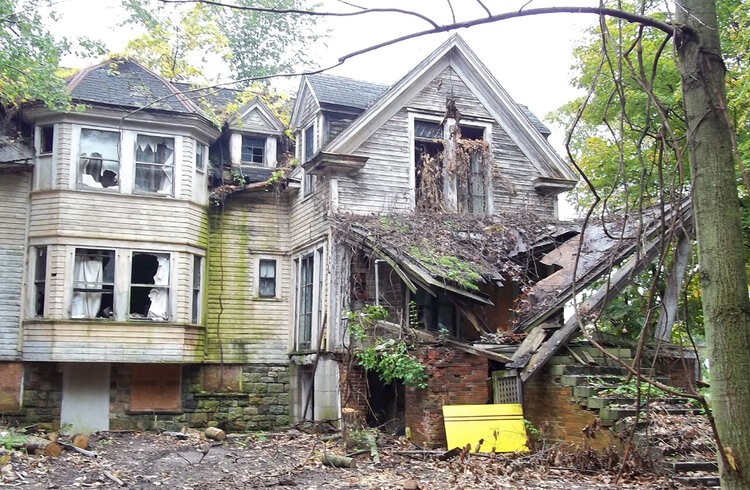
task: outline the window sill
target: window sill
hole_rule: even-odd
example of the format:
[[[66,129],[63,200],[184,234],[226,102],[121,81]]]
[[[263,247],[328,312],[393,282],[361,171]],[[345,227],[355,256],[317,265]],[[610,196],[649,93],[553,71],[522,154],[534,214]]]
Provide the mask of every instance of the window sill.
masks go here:
[[[250,298],[250,301],[267,302],[282,302],[283,300],[282,298],[278,297],[268,297],[254,296]]]

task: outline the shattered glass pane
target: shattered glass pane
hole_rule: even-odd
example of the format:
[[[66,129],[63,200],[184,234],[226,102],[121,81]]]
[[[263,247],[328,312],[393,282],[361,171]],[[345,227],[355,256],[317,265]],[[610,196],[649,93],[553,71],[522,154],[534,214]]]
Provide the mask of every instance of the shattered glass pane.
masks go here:
[[[116,190],[119,185],[119,142],[120,134],[117,132],[88,129],[81,129],[79,143],[78,182],[79,186],[94,188],[111,188]]]
[[[415,138],[435,140],[443,138],[443,128],[441,124],[434,122],[415,120],[414,124]]]
[[[154,193],[171,195],[173,191],[174,149],[174,138],[138,135],[136,145],[135,191],[139,192]]]

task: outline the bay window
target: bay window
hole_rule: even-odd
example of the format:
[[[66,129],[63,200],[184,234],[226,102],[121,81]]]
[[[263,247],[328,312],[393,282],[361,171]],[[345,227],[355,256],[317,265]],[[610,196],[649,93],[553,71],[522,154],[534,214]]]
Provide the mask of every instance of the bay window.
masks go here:
[[[170,258],[169,254],[159,253],[133,252],[131,265],[129,315],[131,319],[143,319],[157,321],[166,321],[170,319],[169,310]]]
[[[174,138],[138,134],[136,139],[135,152],[135,191],[139,192],[172,195],[173,189],[175,142]]]
[[[81,249],[76,249],[73,274],[73,291],[70,312],[71,318],[82,319],[112,319],[114,315],[114,305],[113,298],[115,279],[115,250]]]

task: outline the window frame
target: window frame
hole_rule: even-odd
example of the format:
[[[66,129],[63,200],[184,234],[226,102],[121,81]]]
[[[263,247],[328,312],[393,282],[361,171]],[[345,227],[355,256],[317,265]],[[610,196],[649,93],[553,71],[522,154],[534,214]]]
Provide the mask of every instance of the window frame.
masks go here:
[[[278,297],[278,288],[279,262],[276,258],[262,257],[257,260],[257,285],[256,290],[258,298],[269,299],[273,299]],[[273,265],[273,276],[269,277],[263,277],[263,267],[264,263]],[[272,284],[272,294],[264,293],[264,282]]]
[[[172,252],[155,252],[144,250],[131,250],[129,254],[129,272],[127,286],[127,294],[128,296],[126,318],[129,321],[144,322],[156,322],[160,323],[173,321],[173,312],[172,303],[173,297],[172,278],[173,274],[172,269]],[[168,266],[166,284],[146,283],[133,283],[133,268],[136,255],[149,255],[154,256],[157,260],[157,271],[154,275],[154,281],[156,281],[156,276],[159,272],[159,258],[166,258],[165,262]],[[149,309],[143,317],[135,316],[132,310],[133,292],[134,288],[143,289],[151,289],[148,294],[150,296],[151,292],[158,289],[166,291],[166,298],[164,302],[165,311],[162,318],[148,316],[154,301],[149,300]]]
[[[319,334],[318,330],[321,320],[323,305],[322,297],[323,289],[323,269],[325,258],[323,244],[306,250],[296,256],[293,261],[295,282],[294,283],[293,346],[293,351],[310,351]],[[309,261],[311,268],[309,276],[304,284],[302,274],[304,261]],[[309,303],[303,313],[303,303],[306,297],[303,288],[310,288]],[[309,317],[309,322],[302,323],[304,317]]]
[[[135,131],[133,141],[133,164],[132,173],[133,179],[132,183],[133,187],[133,194],[174,197],[175,193],[175,186],[177,174],[177,164],[178,148],[177,143],[178,139],[176,135],[166,136],[163,134]],[[164,140],[172,140],[172,145],[171,164],[167,164],[162,162],[147,162],[138,160],[139,137],[150,138],[160,138]],[[139,166],[147,166],[156,169],[163,169],[168,168],[172,171],[169,192],[161,192],[161,190],[154,191],[138,189],[138,172]],[[169,179],[169,174],[165,172],[164,173]],[[169,161],[169,156],[166,160]]]
[[[45,318],[47,304],[46,297],[48,280],[47,279],[48,266],[49,262],[48,247],[44,245],[30,247],[30,256],[34,258],[33,263],[30,260],[30,283],[32,287],[30,297],[33,298],[33,302],[29,302],[29,309],[28,316],[35,318]],[[41,297],[40,294],[40,284],[41,286]],[[40,308],[40,298],[41,300],[41,311]]]
[[[123,141],[123,132],[109,128],[105,128],[90,126],[81,126],[78,131],[77,149],[73,160],[76,171],[76,176],[74,185],[77,190],[90,190],[102,192],[112,192],[121,193],[123,169],[122,147]],[[97,157],[90,155],[83,157],[81,146],[86,132],[90,132],[107,133],[111,135],[116,135],[115,142],[115,152],[117,159],[109,158],[105,158],[101,156]],[[87,160],[86,165],[90,164],[97,165],[96,160],[100,160],[98,163],[103,173],[105,162],[109,162],[110,167],[112,162],[116,162],[117,171],[116,174],[116,184],[105,186],[101,184],[98,186],[93,186],[84,182],[83,175],[92,175],[83,171],[84,167],[82,161],[85,157]],[[111,171],[109,168],[105,170]]]
[[[55,139],[56,133],[54,124],[39,125],[39,132],[38,155],[41,156],[51,155],[54,151],[55,143]],[[48,130],[51,134],[47,134]],[[47,143],[49,143],[49,147],[47,147]]]
[[[115,321],[117,318],[117,302],[116,298],[117,290],[118,271],[117,264],[117,249],[89,247],[75,247],[73,251],[73,265],[71,272],[70,290],[71,294],[68,306],[69,318],[74,320],[93,321]],[[107,266],[102,265],[101,273],[102,277],[101,281],[90,281],[90,284],[98,285],[99,287],[90,287],[83,278],[83,286],[81,286],[82,280],[77,279],[76,275],[79,252],[81,257],[99,255],[103,257],[108,255],[109,259]],[[100,311],[105,311],[107,307],[102,307],[100,303],[95,316],[78,316],[74,311],[74,305],[76,301],[77,293],[82,295],[93,294],[101,294],[99,301],[101,304],[102,298],[105,294],[111,295],[111,312],[110,316],[98,316]],[[107,281],[105,277],[106,270],[111,265],[112,281]],[[81,297],[81,301],[87,301],[88,299],[97,300],[94,297],[90,298]]]
[[[197,173],[204,174],[206,170],[207,165],[208,149],[208,145],[205,144],[199,141],[196,141],[195,154],[195,160],[194,165]]]
[[[191,323],[197,325],[202,324],[203,308],[203,285],[204,269],[203,265],[205,261],[203,256],[193,254],[191,289]]]
[[[266,153],[266,142],[267,138],[258,135],[246,134],[241,134],[240,155],[240,165],[266,165],[267,156]],[[256,149],[260,149],[260,161],[254,161],[255,153],[251,151],[252,160],[246,160],[245,157],[246,140],[251,140],[258,144],[258,146],[248,146],[251,150]]]

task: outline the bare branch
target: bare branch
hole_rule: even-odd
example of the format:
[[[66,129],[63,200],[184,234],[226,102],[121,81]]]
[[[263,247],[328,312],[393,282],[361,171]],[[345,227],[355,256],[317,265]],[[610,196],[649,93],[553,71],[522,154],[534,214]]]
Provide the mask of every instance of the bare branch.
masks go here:
[[[452,22],[455,23],[456,23],[457,19],[456,18],[455,11],[452,4],[451,0],[446,0],[448,5],[451,12],[452,18]]]
[[[488,7],[484,4],[482,0],[476,0],[477,3],[484,9],[488,16],[492,16],[492,14]]]
[[[341,12],[319,11],[300,9],[283,9],[264,7],[237,5],[214,0],[158,0],[164,3],[180,4],[187,3],[201,3],[226,8],[256,12],[276,14],[293,14],[328,17],[348,17],[374,13],[393,13],[417,17],[428,23],[436,29],[440,27],[437,23],[428,17],[417,12],[408,10],[392,8],[364,8],[344,2],[353,7],[361,9],[353,12]]]

